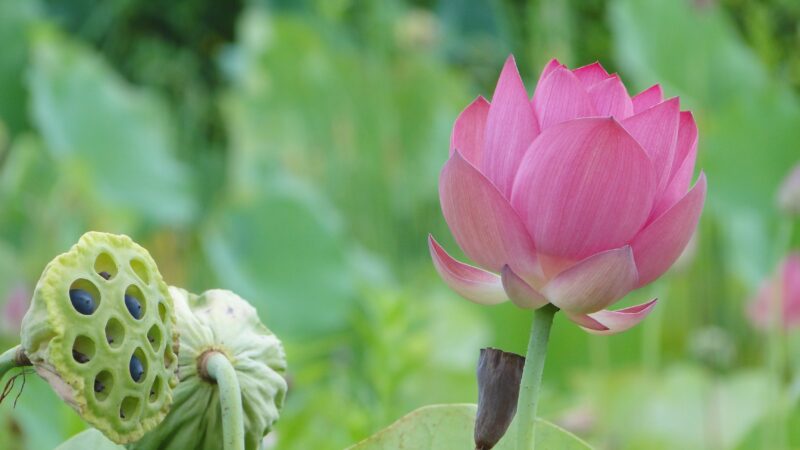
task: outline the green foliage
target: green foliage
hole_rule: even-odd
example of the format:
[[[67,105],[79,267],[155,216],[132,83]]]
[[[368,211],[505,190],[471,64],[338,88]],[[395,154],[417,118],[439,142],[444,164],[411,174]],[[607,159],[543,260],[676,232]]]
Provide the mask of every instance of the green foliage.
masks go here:
[[[354,287],[341,237],[341,225],[336,213],[325,201],[301,182],[283,178],[254,193],[252,198],[232,199],[212,217],[202,235],[207,258],[216,275],[237,292],[252,299],[263,315],[281,336],[294,337],[342,328],[355,300]]]
[[[323,17],[275,16],[261,9],[251,9],[243,17],[239,31],[239,43],[226,62],[233,82],[225,103],[231,143],[231,178],[234,189],[248,191],[259,185],[266,173],[279,169],[311,181],[325,193],[348,220],[348,232],[368,248],[390,257],[390,261],[421,257],[416,248],[402,245],[425,235],[438,220],[435,199],[437,174],[446,156],[446,150],[449,135],[448,124],[457,112],[455,99],[467,99],[462,80],[414,42],[399,41],[388,55],[350,39],[344,24]],[[435,29],[426,30],[424,21],[416,39],[426,39],[425,33],[436,33]],[[400,16],[398,21],[415,19]]]
[[[101,433],[94,429],[89,429],[83,432],[82,432],[58,446],[54,450],[83,450],[87,449],[102,450],[120,450],[125,448],[110,441]]]
[[[26,91],[23,81],[23,77],[28,49],[27,30],[35,22],[39,13],[38,2],[26,0],[1,0],[0,5],[0,42],[3,42],[3,50],[0,54],[0,102],[0,135],[17,132],[24,128],[27,124],[27,117],[25,112],[26,102]],[[2,158],[4,144],[0,137],[0,158]]]
[[[463,405],[436,405],[424,407],[410,413],[387,428],[354,446],[348,448],[348,450],[395,450],[405,448],[412,448],[422,450],[453,450],[470,448],[474,446],[472,435],[476,409],[475,405],[461,404]],[[538,420],[536,424],[536,448],[543,450],[589,450],[591,447],[566,431],[546,421]],[[516,427],[520,425],[515,422],[511,426],[505,436],[494,449],[500,450],[511,450],[515,448]]]
[[[82,197],[107,207],[108,214],[120,209],[131,209],[143,218],[169,224],[182,223],[191,219],[195,207],[188,173],[182,165],[174,159],[174,138],[169,116],[159,99],[146,91],[130,86],[122,80],[101,60],[89,50],[51,29],[43,27],[34,30],[30,82],[33,118],[51,155],[58,162],[67,181]]]

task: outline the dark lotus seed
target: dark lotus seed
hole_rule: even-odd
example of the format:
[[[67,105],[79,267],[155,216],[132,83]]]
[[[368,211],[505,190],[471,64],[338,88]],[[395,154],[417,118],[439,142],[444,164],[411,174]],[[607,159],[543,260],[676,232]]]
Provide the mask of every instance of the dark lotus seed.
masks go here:
[[[69,294],[71,302],[75,310],[84,315],[91,315],[95,310],[95,301],[92,295],[88,291],[81,289],[70,289]]]
[[[78,351],[73,349],[72,351],[73,359],[77,362],[82,364],[88,362],[89,358],[84,354]]]
[[[124,298],[125,304],[130,314],[136,319],[141,319],[142,315],[142,309],[141,304],[137,298],[131,295],[126,294]]]
[[[102,392],[105,388],[104,384],[99,380],[95,380],[94,385],[94,390],[97,394],[98,393]]]
[[[106,280],[108,280],[112,277],[111,276],[108,272],[104,271],[100,272],[99,271],[99,275]]]
[[[132,379],[136,382],[140,381],[144,373],[144,368],[142,363],[137,356],[133,355],[130,360],[129,369]]]

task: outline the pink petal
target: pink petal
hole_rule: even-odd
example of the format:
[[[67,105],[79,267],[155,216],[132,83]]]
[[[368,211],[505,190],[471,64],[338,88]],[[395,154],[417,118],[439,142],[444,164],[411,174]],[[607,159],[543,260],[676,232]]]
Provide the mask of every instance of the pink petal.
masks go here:
[[[547,63],[541,73],[539,78],[537,82],[537,87],[541,84],[544,79],[553,71],[558,68],[567,68],[562,64],[555,57]]]
[[[506,263],[526,279],[530,275],[538,273],[534,244],[518,215],[495,186],[456,151],[446,164],[441,173],[439,188],[442,210],[449,227],[460,247],[469,258],[483,268],[498,273]]]
[[[584,316],[576,316],[568,315],[569,318],[581,326],[588,332],[592,334],[603,335],[613,335],[627,330],[631,328],[648,316],[655,306],[657,299],[654,299],[646,303],[631,307],[615,311],[604,310]],[[606,328],[605,330],[597,328],[596,323]]]
[[[513,180],[519,163],[530,144],[539,133],[539,128],[526,91],[512,55],[506,62],[499,79],[490,106],[486,123],[484,150],[480,167],[482,171],[506,197],[510,196]]]
[[[609,328],[604,325],[591,317],[590,315],[584,314],[572,314],[565,311],[565,315],[573,322],[585,329],[595,331],[607,331]]]
[[[637,114],[645,110],[662,102],[663,100],[663,93],[660,85],[656,84],[638,94],[632,98],[632,101],[634,109],[634,114]]]
[[[644,286],[661,276],[677,259],[689,241],[697,225],[704,203],[706,191],[706,177],[702,172],[694,187],[676,204],[642,230],[632,241],[632,245],[639,274],[639,286]]]
[[[603,67],[599,62],[594,62],[594,63],[578,68],[572,71],[575,76],[579,79],[587,91],[594,85],[609,78],[611,76]]]
[[[795,252],[788,255],[784,261],[783,268],[783,289],[782,293],[784,306],[784,322],[787,327],[796,327],[800,321],[800,253]]]
[[[583,118],[560,124],[545,130],[535,142],[523,160],[516,179],[511,203],[526,225],[539,251],[550,255],[578,260],[601,251],[625,245],[643,226],[651,209],[655,191],[655,177],[651,162],[643,149],[615,120],[604,118]]]
[[[684,197],[691,183],[694,172],[697,150],[698,134],[695,122],[691,113],[686,111],[680,113],[680,120],[676,145],[675,158],[673,162],[673,172],[669,183],[661,194],[656,200],[656,204],[650,217],[650,221],[658,217]]]
[[[428,240],[430,253],[437,271],[445,283],[454,291],[466,299],[484,305],[493,305],[508,301],[499,276],[483,270],[460,262],[451,257],[435,240],[430,234]]]
[[[454,125],[451,136],[450,155],[457,149],[465,159],[475,166],[480,165],[482,158],[482,152],[484,141],[484,134],[489,108],[489,104],[482,96],[478,96],[457,118]]]
[[[776,306],[780,309],[782,324],[786,329],[796,328],[800,322],[800,253],[790,253],[779,265],[776,271],[778,275],[769,278],[761,286],[756,297],[747,305],[747,314],[755,328],[762,330],[768,330],[775,321],[773,315],[778,311],[773,311]],[[780,290],[776,291],[775,286],[780,286]]]
[[[662,192],[666,187],[670,179],[679,124],[679,99],[675,97],[643,111],[626,119],[622,123],[625,128],[641,145],[650,157],[657,177],[657,192]]]
[[[513,271],[507,264],[501,271],[502,284],[508,297],[517,306],[524,309],[537,309],[549,303],[542,295],[516,274]]]
[[[687,179],[685,183],[684,193],[689,186],[693,172],[698,140],[698,129],[693,114],[689,111],[681,111],[679,118],[679,125],[676,144],[675,156],[672,167],[671,174],[671,179],[682,175],[681,170],[686,162],[690,162]]]
[[[559,123],[581,117],[597,115],[594,105],[579,79],[568,69],[560,67],[553,70],[547,77],[543,79],[537,87],[533,99],[533,104],[541,131],[545,129]]]
[[[618,76],[612,76],[592,86],[588,91],[597,112],[601,116],[612,116],[620,120],[628,117],[633,114],[633,106],[630,98],[624,85]]]
[[[747,306],[746,312],[752,324],[756,329],[763,330],[769,329],[770,324],[774,322],[771,317],[772,313],[772,305],[777,299],[774,292],[774,286],[775,280],[771,279],[763,283],[756,296]]]
[[[629,245],[621,248],[598,253],[583,260],[560,274],[545,285],[543,292],[548,300],[560,308],[572,314],[584,314],[596,312],[608,306],[623,297],[636,285],[638,277],[632,249]]]

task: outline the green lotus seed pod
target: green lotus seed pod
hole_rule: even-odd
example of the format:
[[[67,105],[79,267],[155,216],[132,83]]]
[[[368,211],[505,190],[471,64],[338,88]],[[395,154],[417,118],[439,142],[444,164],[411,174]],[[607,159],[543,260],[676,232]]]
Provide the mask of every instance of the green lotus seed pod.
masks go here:
[[[58,256],[47,265],[35,289],[30,308],[23,319],[21,335],[22,347],[38,373],[51,385],[58,395],[79,413],[82,418],[113,441],[122,444],[135,441],[163,420],[172,405],[172,390],[177,383],[176,373],[178,340],[173,304],[169,291],[149,253],[126,236],[89,231],[68,252]],[[139,308],[132,311],[130,303]]]
[[[172,410],[162,424],[129,447],[136,450],[177,449],[218,450],[223,448],[223,426],[219,388],[201,372],[204,356],[216,351],[226,356],[234,368],[241,389],[244,429],[244,444],[246,449],[256,449],[278,418],[287,390],[287,384],[282,374],[286,371],[286,360],[283,346],[276,336],[260,322],[256,310],[246,301],[230,291],[210,290],[198,296],[171,286],[170,291],[174,301],[181,341],[178,372],[180,381],[174,392],[175,401]]]

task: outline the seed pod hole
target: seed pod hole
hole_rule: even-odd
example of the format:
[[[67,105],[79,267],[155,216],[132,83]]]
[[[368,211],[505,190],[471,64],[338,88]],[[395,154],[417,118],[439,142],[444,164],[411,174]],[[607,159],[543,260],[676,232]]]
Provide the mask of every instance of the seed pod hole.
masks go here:
[[[126,308],[134,319],[139,320],[146,314],[146,299],[137,285],[129,285],[125,292],[124,299]]]
[[[143,381],[147,376],[147,360],[144,353],[141,348],[138,348],[131,357],[129,364],[129,371],[130,375],[134,382],[138,383]]]
[[[135,258],[130,261],[130,265],[132,269],[138,278],[145,284],[149,284],[150,277],[148,268],[143,261],[137,258]]]
[[[96,273],[106,280],[112,279],[117,275],[118,271],[117,265],[113,258],[109,253],[105,252],[100,252],[95,260],[94,268]]]
[[[160,377],[156,377],[150,390],[149,397],[149,402],[153,403],[157,401],[160,396],[161,392],[161,386],[162,382]]]
[[[107,370],[103,370],[95,377],[94,384],[93,388],[95,397],[98,401],[102,401],[106,399],[109,395],[113,388],[113,377],[111,373]]]
[[[173,354],[169,346],[167,346],[164,351],[164,367],[168,369],[173,365],[174,359]]]
[[[161,301],[158,305],[159,318],[160,318],[162,323],[166,322],[167,316],[167,312],[166,305],[162,302]]]
[[[88,363],[95,355],[95,344],[91,339],[82,335],[78,335],[73,343],[72,352],[73,359],[80,364]]]
[[[162,334],[161,330],[157,325],[153,325],[147,333],[147,337],[153,350],[157,352],[160,347],[162,338]]]
[[[107,323],[105,329],[106,340],[110,347],[115,348],[119,347],[123,343],[125,335],[125,330],[121,322],[115,318],[111,318]]]
[[[90,315],[94,313],[100,305],[101,299],[100,293],[95,284],[88,280],[84,279],[78,279],[72,283],[69,289],[68,294],[69,299],[72,306],[79,314],[86,315]]]
[[[138,415],[140,403],[138,398],[134,397],[125,397],[120,405],[120,418],[127,421],[132,419]]]

